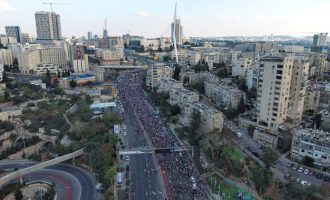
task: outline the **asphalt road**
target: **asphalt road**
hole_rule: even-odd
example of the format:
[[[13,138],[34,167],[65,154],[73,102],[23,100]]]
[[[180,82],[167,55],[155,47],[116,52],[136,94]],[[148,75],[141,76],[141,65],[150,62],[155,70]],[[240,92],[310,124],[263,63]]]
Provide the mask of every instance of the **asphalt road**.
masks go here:
[[[164,194],[162,190],[162,186],[153,154],[138,154],[129,156],[130,176],[131,182],[130,186],[129,195],[131,200],[137,200],[146,199],[144,200],[164,199]],[[127,148],[131,148],[142,147],[148,146],[147,142],[139,126],[138,122],[132,114],[132,113],[129,114],[124,112],[124,121],[126,125],[126,134],[121,133],[121,138],[123,138],[123,141],[127,143]],[[124,168],[128,162],[123,162]]]
[[[59,196],[58,197],[59,200],[74,200],[78,199],[83,200],[91,200],[96,199],[96,193],[94,189],[95,181],[91,174],[80,168],[67,164],[59,164],[31,173],[30,174],[30,179],[28,174],[23,177],[23,181],[29,181],[29,179],[32,181],[41,180],[53,183],[55,184]],[[11,170],[15,168],[21,169],[26,167],[26,163],[22,160],[20,161],[14,160],[16,161],[0,161],[0,170]],[[35,162],[29,162],[29,166],[35,164]],[[20,179],[15,179],[14,182],[19,180]]]

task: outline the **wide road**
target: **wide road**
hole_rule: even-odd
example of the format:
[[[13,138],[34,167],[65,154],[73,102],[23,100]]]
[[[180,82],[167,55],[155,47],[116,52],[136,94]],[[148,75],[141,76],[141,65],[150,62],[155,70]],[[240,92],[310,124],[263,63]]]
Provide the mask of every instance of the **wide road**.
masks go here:
[[[96,199],[96,193],[94,189],[96,183],[95,180],[90,173],[78,167],[68,164],[56,164],[56,165],[48,167],[44,169],[33,172],[28,175],[23,176],[23,181],[29,181],[29,179],[32,181],[41,180],[53,183],[55,184],[59,196],[58,197],[59,200],[78,200],[76,199],[85,200],[91,200]],[[14,160],[12,161],[7,160],[3,161],[0,161],[0,169],[6,171],[12,170],[15,168],[20,169],[26,167],[26,162],[23,160]],[[29,162],[28,165],[30,166],[36,164],[36,162]],[[16,179],[12,181],[16,182],[20,180]]]
[[[131,200],[142,200],[140,199],[149,200],[153,200],[157,199],[162,200],[164,199],[165,195],[162,190],[162,183],[160,179],[159,172],[157,166],[155,162],[154,155],[150,154],[139,154],[135,155],[130,155],[129,158],[131,184],[130,187],[130,196],[129,194]],[[144,147],[148,146],[146,139],[143,134],[139,126],[138,122],[131,113],[129,114],[124,111],[124,121],[126,125],[126,134],[122,136],[124,141],[127,142],[127,148],[131,148]]]

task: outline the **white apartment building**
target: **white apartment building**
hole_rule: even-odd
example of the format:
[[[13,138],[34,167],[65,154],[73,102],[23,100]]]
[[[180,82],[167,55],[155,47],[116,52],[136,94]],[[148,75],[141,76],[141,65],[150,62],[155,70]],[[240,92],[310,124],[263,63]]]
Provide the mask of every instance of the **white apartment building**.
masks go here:
[[[17,43],[17,39],[13,37],[7,36],[0,36],[0,44],[6,47],[10,44],[15,44]]]
[[[148,67],[146,75],[146,85],[149,87],[154,88],[159,86],[161,82],[162,79],[167,78],[171,78],[173,74],[174,70],[172,67],[167,66],[163,63],[156,63],[149,66]]]
[[[4,81],[3,80],[4,66],[3,64],[0,64],[0,82]]]
[[[11,50],[7,49],[0,49],[0,64],[12,66],[13,64],[13,59]]]
[[[157,92],[163,92],[168,93],[174,88],[180,88],[182,87],[182,83],[170,77],[166,77],[161,79],[159,87],[157,88]]]
[[[145,46],[144,47],[144,50],[156,50],[154,51],[159,50],[157,49],[161,46],[161,42],[159,38],[154,38],[156,39],[145,39],[141,40],[141,45]]]
[[[124,48],[121,46],[116,46],[116,47],[109,49],[105,49],[99,50],[101,61],[101,65],[107,65],[117,63],[119,61],[124,58]]]
[[[61,40],[62,38],[61,29],[60,16],[54,12],[46,12],[42,11],[40,12],[36,12],[35,15],[36,26],[37,34],[37,40]]]
[[[246,77],[246,73],[247,69],[251,66],[252,62],[252,60],[245,58],[241,58],[237,60],[233,60],[232,63],[232,76]]]
[[[291,82],[290,91],[290,96],[288,108],[288,117],[289,121],[293,126],[297,126],[301,124],[304,107],[304,104],[306,92],[306,88],[308,77],[309,64],[308,60],[302,56],[300,57],[295,57],[294,60],[292,70]]]
[[[184,88],[172,88],[170,92],[170,96],[169,103],[172,105],[176,105],[180,106],[180,108],[185,106],[186,105],[190,103],[195,103],[199,101],[199,95],[196,93]]]
[[[115,47],[117,46],[121,46],[123,47],[124,45],[123,40],[121,36],[111,36],[107,38],[108,42],[107,43],[109,49],[110,47],[110,49]]]
[[[24,50],[22,53],[19,53],[18,58],[18,62],[20,70],[24,73],[38,73],[37,67],[42,64],[47,65],[49,64],[51,66],[55,65],[59,68],[60,67],[64,67],[68,65],[66,53],[64,49],[62,48],[56,47],[52,47],[46,48],[43,47],[39,48],[35,48],[37,49],[32,48]]]
[[[66,53],[64,49],[59,47],[51,47],[47,48],[39,49],[40,53],[42,64],[55,64],[59,66],[60,67],[67,66],[68,62],[67,63],[67,58]]]
[[[291,79],[293,63],[293,57],[278,55],[268,55],[261,58],[260,60],[258,85],[257,90],[257,124],[258,128],[256,129],[253,137],[260,143],[264,145],[276,146],[277,142],[278,134],[278,129],[281,124],[283,124],[287,117],[288,113],[288,108],[290,97],[290,91]]]
[[[40,54],[39,50],[27,49],[29,50],[27,50],[23,52],[18,55],[18,63],[20,71],[27,74],[29,73],[33,74],[36,68],[41,62]]]
[[[254,87],[256,87],[258,78],[258,74],[257,69],[256,67],[249,67],[246,72],[246,84],[249,90]]]
[[[199,61],[200,63],[202,56],[200,52],[199,52],[186,49],[178,49],[178,61],[181,63],[189,64],[193,66],[198,64]],[[174,58],[175,58],[176,54],[174,50],[171,53],[171,57]]]
[[[240,90],[239,90],[235,87],[229,86],[227,85],[223,82],[214,81],[210,80],[212,81],[205,81],[204,83],[205,95],[208,97],[219,106],[223,106],[229,108],[231,107],[236,109],[242,97],[245,101],[246,95],[246,94]]]
[[[300,161],[304,159],[306,156],[310,157],[314,159],[314,164],[321,167],[330,167],[330,133],[317,130],[313,129],[305,129],[297,128],[293,130],[293,134],[291,150],[291,154],[292,158]]]

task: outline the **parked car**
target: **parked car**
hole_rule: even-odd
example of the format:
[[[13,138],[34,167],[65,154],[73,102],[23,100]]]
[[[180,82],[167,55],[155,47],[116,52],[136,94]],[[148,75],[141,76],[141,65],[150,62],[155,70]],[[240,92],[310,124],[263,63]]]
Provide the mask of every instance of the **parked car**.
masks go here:
[[[288,162],[287,166],[288,168],[292,167],[292,163],[290,162]]]
[[[309,174],[309,169],[305,169],[303,173],[307,175]]]
[[[330,177],[326,176],[324,176],[323,179],[325,182],[329,182],[330,181]]]
[[[310,176],[314,176],[315,174],[315,172],[311,170],[310,169],[309,174]]]
[[[298,170],[298,172],[303,173],[304,170],[303,167],[300,167]]]
[[[323,177],[324,176],[320,173],[318,173],[314,176],[318,179],[322,179]]]
[[[297,170],[297,168],[298,166],[293,164],[292,167],[293,170]]]
[[[304,180],[300,182],[299,185],[303,187],[307,185],[308,182]]]

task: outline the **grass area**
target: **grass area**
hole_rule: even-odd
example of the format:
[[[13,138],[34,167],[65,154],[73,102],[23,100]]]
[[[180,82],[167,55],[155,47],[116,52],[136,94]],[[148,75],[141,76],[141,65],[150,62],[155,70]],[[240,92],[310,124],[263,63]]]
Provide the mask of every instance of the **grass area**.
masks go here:
[[[241,150],[236,147],[234,147],[230,152],[230,157],[232,160],[239,161],[243,161],[245,159],[245,155]],[[225,149],[227,148],[231,148],[228,146],[226,146]]]
[[[234,200],[241,199],[238,195],[243,193],[245,196],[244,195],[243,200],[252,200],[256,198],[249,196],[251,195],[246,195],[247,194],[246,191],[243,190],[232,184],[229,184],[225,182],[222,178],[217,175],[212,175],[212,176],[207,178],[207,182],[209,187],[211,188],[213,193],[218,194],[218,193],[222,196],[224,200]],[[219,184],[220,182],[220,186],[219,188]]]

